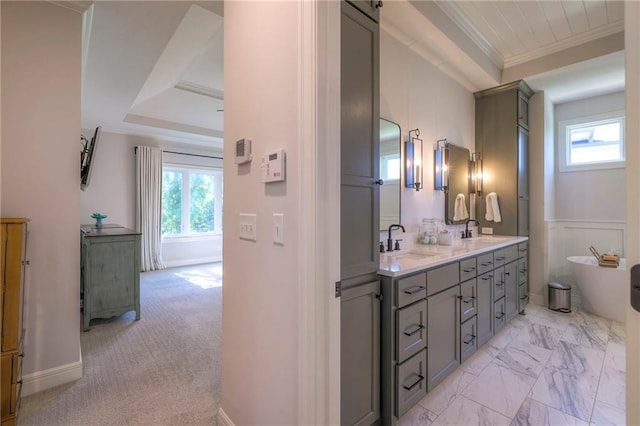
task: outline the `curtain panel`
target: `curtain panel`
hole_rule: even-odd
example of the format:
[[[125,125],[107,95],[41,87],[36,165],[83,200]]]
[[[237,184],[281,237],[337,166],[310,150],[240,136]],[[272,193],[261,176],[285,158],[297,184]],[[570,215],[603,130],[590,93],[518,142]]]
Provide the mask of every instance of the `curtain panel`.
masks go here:
[[[142,252],[141,265],[142,271],[150,271],[166,268],[162,259],[161,230],[161,222],[162,212],[161,208],[162,190],[162,150],[159,148],[143,146],[136,146],[136,230],[142,233]]]

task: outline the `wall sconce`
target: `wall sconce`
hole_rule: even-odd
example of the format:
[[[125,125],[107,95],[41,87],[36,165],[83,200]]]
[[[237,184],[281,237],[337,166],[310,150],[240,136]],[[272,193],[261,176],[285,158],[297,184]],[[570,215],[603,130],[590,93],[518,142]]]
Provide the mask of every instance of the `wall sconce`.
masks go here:
[[[470,175],[471,179],[471,193],[476,193],[479,197],[482,193],[483,179],[483,167],[482,154],[479,152],[474,152],[471,156],[471,161],[470,165],[471,171]]]
[[[423,141],[417,137],[420,135],[419,129],[409,130],[409,141],[405,141],[405,186],[419,191],[423,186],[423,176],[422,172],[423,168],[422,164],[423,152]],[[415,137],[411,137],[411,133],[415,133]]]
[[[445,139],[437,140],[436,147],[434,154],[434,188],[437,190],[441,190],[448,193],[449,179],[449,173],[448,169],[449,159],[449,144],[446,138]]]

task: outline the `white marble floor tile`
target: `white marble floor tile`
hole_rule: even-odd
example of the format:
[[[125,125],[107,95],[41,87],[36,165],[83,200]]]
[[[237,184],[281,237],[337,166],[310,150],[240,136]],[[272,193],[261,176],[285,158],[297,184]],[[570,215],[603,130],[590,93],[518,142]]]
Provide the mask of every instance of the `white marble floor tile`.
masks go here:
[[[438,417],[437,414],[432,412],[418,404],[413,407],[398,420],[397,426],[428,426],[432,424],[436,419]]]
[[[626,410],[598,401],[597,400],[594,406],[593,413],[591,420],[591,425],[598,426],[611,425],[622,426],[626,424]]]
[[[502,349],[505,347],[518,336],[520,335],[523,329],[528,328],[525,326],[521,327],[517,327],[509,323],[501,330],[497,334],[492,337],[488,343],[497,348]]]
[[[418,404],[437,415],[441,414],[466,387],[470,383],[477,377],[461,368],[458,368],[434,389],[425,396]]]
[[[561,313],[553,311],[548,309],[544,309],[537,313],[531,319],[532,322],[550,327],[556,328],[564,331],[568,325],[572,322],[572,318],[575,313]]]
[[[571,322],[577,324],[588,326],[591,328],[603,330],[608,332],[611,326],[612,320],[601,317],[585,312],[581,310],[576,310],[571,317]]]
[[[501,351],[496,357],[494,361],[497,365],[503,366],[532,377],[537,378],[554,351],[527,343],[521,340],[516,339]]]
[[[612,323],[609,336],[609,340],[621,344],[626,344],[626,329],[624,324],[616,321],[612,321]]]
[[[546,309],[544,306],[535,304],[533,303],[529,303],[526,308],[526,310],[527,316],[536,314],[544,309]]]
[[[589,325],[571,323],[566,329],[560,340],[594,349],[605,351],[606,349],[609,336],[609,328],[593,327]]]
[[[491,362],[483,371],[463,392],[463,395],[474,401],[511,418],[516,414],[519,408],[535,382],[535,378],[529,376],[509,369]]]
[[[511,419],[500,414],[486,407],[460,395],[454,401],[436,420],[432,425],[478,425],[487,426],[509,425]]]
[[[522,329],[516,338],[519,340],[548,349],[553,350],[561,339],[563,332],[562,330],[544,325],[533,323]]]
[[[527,398],[522,405],[511,423],[512,426],[587,426],[588,423],[556,409],[529,398]]]
[[[598,387],[596,400],[618,408],[624,410],[626,405],[626,353],[625,346],[610,342],[605,355],[604,363]]]
[[[494,347],[494,340],[497,336],[493,338],[479,349],[468,359],[460,367],[472,375],[478,376],[489,364],[501,350],[504,346]],[[498,343],[502,343],[500,340]]]

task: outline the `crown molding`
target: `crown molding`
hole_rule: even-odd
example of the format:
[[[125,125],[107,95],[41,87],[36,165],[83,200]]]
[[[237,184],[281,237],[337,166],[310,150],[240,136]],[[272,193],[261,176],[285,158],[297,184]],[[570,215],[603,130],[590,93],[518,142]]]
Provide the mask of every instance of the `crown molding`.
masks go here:
[[[524,63],[555,53],[583,44],[621,32],[624,32],[624,21],[617,21],[577,35],[570,37],[558,42],[518,55],[511,56],[504,59],[504,68],[507,68]]]
[[[433,1],[478,47],[491,61],[495,65],[501,69],[505,66],[502,54],[482,35],[453,2],[449,1]]]
[[[47,0],[48,2],[57,6],[65,8],[76,12],[82,14],[95,2],[91,1],[59,1]]]
[[[188,81],[184,80],[181,80],[173,86],[177,89],[186,91],[200,95],[210,97],[219,100],[224,101],[224,92],[222,91]]]

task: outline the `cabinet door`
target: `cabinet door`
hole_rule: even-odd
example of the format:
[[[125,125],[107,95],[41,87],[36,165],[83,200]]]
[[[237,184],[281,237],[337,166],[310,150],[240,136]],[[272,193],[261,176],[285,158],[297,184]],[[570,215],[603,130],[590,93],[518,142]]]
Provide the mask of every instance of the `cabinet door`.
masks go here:
[[[494,301],[492,291],[494,284],[494,272],[488,272],[477,278],[477,325],[478,347],[487,342],[493,335],[493,319],[492,312]]]
[[[505,266],[505,298],[506,320],[508,322],[517,314],[518,306],[518,281],[517,262],[511,262]]]
[[[501,298],[505,296],[505,277],[504,273],[505,273],[504,267],[499,267],[501,268],[496,268],[493,272],[494,296],[494,302]]]
[[[363,13],[367,15],[370,18],[377,22],[379,21],[379,10],[382,5],[382,2],[377,0],[346,0],[352,4]]]
[[[343,290],[341,298],[341,425],[370,425],[379,418],[380,396],[380,358],[380,303],[379,299],[380,285],[378,280]]]
[[[426,300],[423,300],[412,305],[397,311],[397,327],[396,358],[398,363],[401,363],[418,352],[426,348],[427,309]]]
[[[429,392],[460,364],[459,337],[459,286],[457,285],[449,289],[428,298],[427,305],[428,331],[427,329],[428,375],[427,388]]]
[[[26,223],[11,223],[2,225],[1,229],[2,235],[2,300],[2,331],[1,348],[3,352],[19,349],[19,344],[23,326],[23,314],[24,278]]]
[[[524,93],[519,92],[518,101],[518,125],[528,129],[529,123],[529,103],[528,99]]]
[[[494,333],[498,333],[506,324],[506,306],[505,299],[504,297],[497,300],[494,304],[494,317],[493,315],[494,323]]]
[[[519,285],[518,298],[518,312],[522,313],[525,309],[529,302],[528,289],[528,283],[524,283]]]
[[[379,35],[378,24],[346,2],[342,2],[341,35],[341,233],[341,276],[343,280],[370,273],[376,273],[378,269],[379,195],[379,187],[376,183],[379,178]]]
[[[478,347],[477,334],[477,317],[473,317],[468,320],[460,326],[461,330],[460,335],[460,343],[461,353],[460,357],[462,363],[467,359],[476,351]]]

